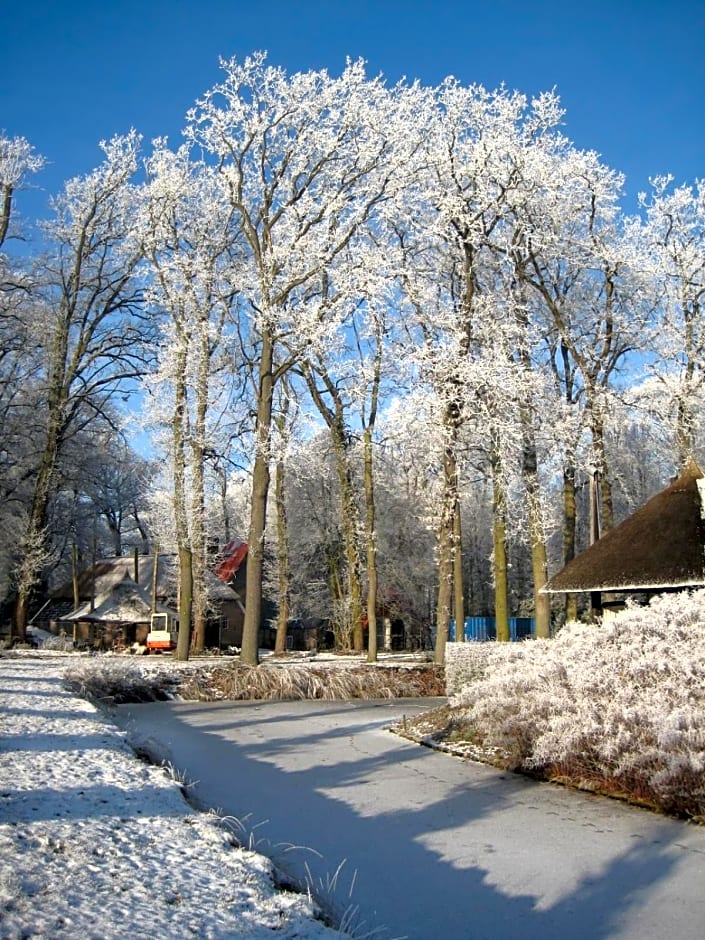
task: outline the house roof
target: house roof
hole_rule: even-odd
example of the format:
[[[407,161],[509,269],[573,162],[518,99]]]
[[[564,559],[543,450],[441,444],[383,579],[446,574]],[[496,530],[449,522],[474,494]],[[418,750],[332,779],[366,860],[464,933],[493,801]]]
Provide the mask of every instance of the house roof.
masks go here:
[[[127,577],[139,583],[151,596],[154,563],[154,555],[137,555],[137,580],[135,576],[135,560],[133,555],[96,560],[96,564],[80,572],[78,576],[79,598],[90,598],[93,591],[96,597],[104,595]],[[158,555],[157,596],[166,597],[176,592],[176,574],[173,557],[168,555]],[[73,600],[73,581],[68,580],[51,593],[52,598]]]
[[[128,573],[122,580],[112,585],[106,593],[97,596],[92,611],[90,601],[83,604],[61,619],[65,620],[140,623],[150,621],[151,609],[151,598],[145,590],[133,581]],[[158,605],[158,610],[167,611],[165,607]]]
[[[98,560],[94,566],[81,572],[78,578],[80,599],[89,599],[93,593],[96,599],[106,596],[125,579],[129,579],[135,585],[135,562],[134,555]],[[177,587],[177,560],[175,555],[162,554],[158,555],[156,597],[163,599],[176,596]],[[233,589],[211,573],[206,572],[208,594],[213,600],[224,601],[238,601],[238,595]],[[151,598],[154,563],[154,555],[139,555],[137,559],[137,575],[140,587]],[[73,600],[73,585],[71,579],[52,592],[51,597],[55,600],[60,599]]]
[[[705,481],[699,467],[692,461],[682,474],[664,490],[566,565],[541,590],[546,593],[564,593],[594,591],[635,591],[690,587],[705,584]]]
[[[247,544],[238,540],[233,540],[228,542],[224,549],[222,558],[215,568],[214,573],[220,581],[227,583],[236,576],[242,565],[247,555],[248,549]]]

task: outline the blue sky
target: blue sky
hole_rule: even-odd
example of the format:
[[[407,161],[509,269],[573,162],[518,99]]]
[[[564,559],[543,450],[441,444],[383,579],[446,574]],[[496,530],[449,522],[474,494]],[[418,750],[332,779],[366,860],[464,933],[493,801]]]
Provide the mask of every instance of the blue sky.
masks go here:
[[[68,177],[88,171],[101,160],[98,141],[134,127],[148,140],[163,134],[178,143],[186,109],[220,78],[218,56],[244,55],[258,49],[268,50],[270,61],[291,71],[325,67],[337,74],[348,56],[366,58],[370,73],[382,72],[391,83],[404,76],[433,85],[450,73],[465,83],[479,82],[492,89],[501,83],[529,94],[556,87],[567,110],[565,133],[581,147],[597,150],[607,164],[627,174],[628,207],[652,175],[671,172],[680,184],[705,175],[705,0],[582,0],[535,0],[531,3],[514,0],[360,0],[354,3],[312,0],[266,0],[260,3],[225,0],[38,0],[22,5],[1,0],[0,63],[0,130],[27,137],[51,163],[38,180],[43,190],[19,196],[19,208],[29,217],[44,211],[46,200]]]

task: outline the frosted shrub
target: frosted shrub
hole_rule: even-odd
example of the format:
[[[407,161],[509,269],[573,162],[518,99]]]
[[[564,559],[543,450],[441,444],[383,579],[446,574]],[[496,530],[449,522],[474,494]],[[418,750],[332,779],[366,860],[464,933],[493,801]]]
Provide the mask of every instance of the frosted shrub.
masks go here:
[[[570,624],[553,640],[519,644],[520,653],[490,653],[491,666],[451,699],[488,748],[499,748],[509,766],[616,792],[657,805],[670,812],[696,816],[705,815],[705,590],[690,594],[664,595],[654,599],[648,608],[630,607],[615,619],[601,626]]]
[[[493,671],[496,664],[509,661],[517,661],[523,655],[524,643],[466,642],[468,643],[451,643],[446,646],[446,691],[449,696],[459,693],[465,686],[474,682]]]
[[[44,640],[42,647],[45,651],[68,652],[73,651],[74,647],[73,639],[66,635],[52,635]]]

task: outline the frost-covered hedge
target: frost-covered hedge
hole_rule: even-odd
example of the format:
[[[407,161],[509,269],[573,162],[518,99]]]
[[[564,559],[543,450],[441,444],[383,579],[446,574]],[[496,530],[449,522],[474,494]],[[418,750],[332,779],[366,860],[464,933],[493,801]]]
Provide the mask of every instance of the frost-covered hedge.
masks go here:
[[[509,661],[520,661],[527,641],[516,643],[479,642],[469,641],[458,643],[447,643],[445,650],[445,665],[446,695],[451,696],[457,695],[467,686],[484,677],[487,672],[492,670],[493,664]]]
[[[602,626],[570,624],[554,640],[507,644],[455,644],[448,649],[447,676],[454,711],[488,750],[498,748],[508,766],[625,794],[679,814],[705,817],[705,590],[691,594],[666,595],[656,598],[648,608],[633,607]]]

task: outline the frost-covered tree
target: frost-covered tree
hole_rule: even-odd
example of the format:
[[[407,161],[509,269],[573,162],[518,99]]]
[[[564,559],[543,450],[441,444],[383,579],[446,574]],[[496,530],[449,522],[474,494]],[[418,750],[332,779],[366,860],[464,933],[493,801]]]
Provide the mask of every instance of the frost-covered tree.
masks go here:
[[[490,462],[497,485],[495,491],[495,557],[498,615],[507,622],[502,555],[506,528],[505,476],[500,443],[519,416],[518,402],[498,395],[499,385],[490,386],[489,377],[513,365],[507,354],[512,346],[514,325],[508,307],[501,270],[507,255],[516,202],[539,184],[535,176],[545,167],[533,157],[545,149],[560,115],[555,96],[544,95],[529,104],[524,96],[501,89],[492,93],[479,86],[465,87],[449,79],[437,91],[429,110],[419,109],[419,119],[431,129],[426,138],[426,163],[406,213],[396,227],[414,348],[414,371],[443,401],[442,424],[445,430],[443,469],[445,495],[439,521],[439,581],[436,658],[442,662],[453,596],[458,619],[462,619],[463,595],[459,562],[462,549],[458,535],[458,455],[461,429],[468,420],[484,415],[489,421]]]
[[[67,182],[62,193],[53,200],[54,218],[45,224],[45,232],[54,249],[45,261],[42,272],[43,339],[41,372],[37,380],[44,404],[38,431],[32,484],[15,577],[17,591],[13,627],[19,637],[25,637],[28,599],[41,569],[47,545],[47,513],[59,454],[72,434],[97,420],[111,423],[111,399],[145,371],[147,359],[145,325],[140,312],[140,292],[133,279],[138,254],[122,251],[134,208],[133,176],[136,170],[139,141],[135,132],[103,143],[104,163],[87,175]]]
[[[650,272],[654,279],[658,314],[652,338],[653,372],[661,386],[660,395],[664,416],[673,429],[679,464],[682,468],[696,452],[698,442],[696,434],[699,404],[705,385],[705,182],[699,179],[693,186],[673,187],[671,176],[655,178],[650,196],[642,195],[641,199],[646,215],[642,238]]]
[[[21,539],[27,491],[32,473],[30,457],[34,446],[32,417],[40,405],[40,396],[35,393],[34,379],[39,370],[42,327],[42,304],[34,295],[35,284],[28,261],[4,253],[18,232],[16,224],[15,197],[27,184],[32,175],[42,169],[44,161],[24,137],[11,138],[0,132],[0,527],[2,546],[0,550],[0,598],[4,597],[9,587],[9,573],[13,559],[13,548]]]
[[[534,292],[538,316],[543,319],[547,350],[556,382],[567,409],[583,408],[590,439],[590,454],[587,462],[600,476],[600,498],[603,529],[611,528],[614,521],[611,480],[605,441],[613,384],[619,368],[635,344],[641,304],[636,291],[641,287],[633,261],[632,245],[624,232],[619,207],[623,177],[600,163],[595,154],[570,148],[548,167],[550,174],[537,199],[525,203],[522,225],[523,236],[521,273],[524,283]],[[565,488],[575,490],[576,439],[565,440]],[[574,519],[567,520],[566,562],[575,548],[569,544],[574,529]],[[566,507],[574,506],[574,492],[566,493]]]
[[[92,513],[103,520],[109,534],[112,554],[116,557],[121,557],[127,548],[138,548],[143,555],[149,552],[150,534],[144,517],[148,508],[147,494],[156,471],[155,462],[139,456],[119,436],[116,440],[113,434],[95,434],[93,440],[86,441],[81,447],[82,457],[77,463],[81,470],[80,482],[82,495],[89,500]]]
[[[268,64],[260,53],[240,62],[233,58],[222,62],[225,79],[205,94],[189,114],[186,136],[212,159],[225,183],[234,215],[233,224],[240,230],[247,245],[247,264],[237,286],[241,293],[239,326],[250,360],[257,428],[252,474],[252,497],[242,658],[246,663],[257,663],[266,514],[269,489],[274,386],[304,351],[325,343],[332,326],[326,303],[312,303],[315,296],[325,292],[325,281],[341,251],[353,249],[354,241],[391,184],[386,159],[390,146],[384,116],[377,103],[388,95],[381,80],[367,80],[362,62],[349,63],[337,79],[320,70],[290,75]]]
[[[381,395],[390,389],[395,379],[392,336],[399,328],[397,309],[398,281],[386,265],[383,247],[377,237],[370,237],[366,244],[359,246],[355,256],[346,259],[350,266],[336,295],[329,292],[327,302],[343,308],[337,339],[324,350],[303,358],[301,368],[315,408],[329,430],[336,467],[340,497],[341,524],[345,545],[345,571],[347,587],[346,615],[355,650],[361,651],[363,644],[363,567],[367,582],[368,654],[372,662],[376,660],[377,560],[375,526],[375,430]]]
[[[181,583],[193,584],[193,646],[198,652],[204,646],[208,599],[207,595],[208,535],[206,528],[206,456],[218,452],[217,429],[228,400],[227,391],[216,374],[224,368],[223,333],[230,322],[237,297],[237,230],[232,227],[233,211],[220,175],[214,169],[192,158],[186,145],[172,152],[165,140],[157,140],[147,163],[148,178],[134,234],[146,261],[147,298],[153,311],[163,321],[163,337],[160,347],[160,395],[151,397],[160,412],[168,401],[170,413],[161,417],[169,425],[168,447],[173,471],[174,517]],[[179,636],[178,657],[187,658],[190,644],[190,612],[184,607]],[[235,387],[242,376],[236,364],[228,377]]]
[[[30,174],[39,172],[45,165],[45,158],[37,154],[31,143],[23,137],[10,138],[0,131],[0,248],[11,233],[10,225],[13,214],[13,202],[17,191],[27,184]]]

